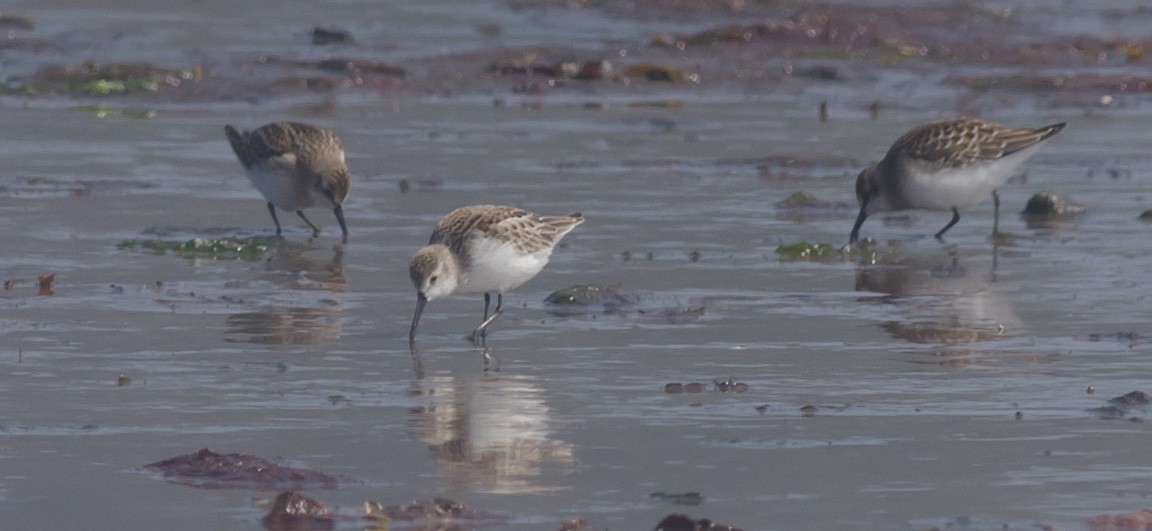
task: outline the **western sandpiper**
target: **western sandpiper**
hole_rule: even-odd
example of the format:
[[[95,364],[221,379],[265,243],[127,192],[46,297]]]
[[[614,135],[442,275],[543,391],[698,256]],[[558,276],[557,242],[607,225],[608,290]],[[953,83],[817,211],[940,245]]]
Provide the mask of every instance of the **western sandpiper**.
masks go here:
[[[246,170],[251,181],[267,201],[267,207],[275,223],[277,236],[281,235],[281,228],[275,208],[295,213],[313,229],[313,238],[319,235],[319,229],[305,217],[303,209],[315,206],[328,206],[332,208],[341,228],[343,241],[347,241],[348,234],[341,206],[349,191],[350,180],[341,141],[331,130],[297,122],[274,122],[249,131],[238,130],[229,125],[225,125],[225,132],[233,150]]]
[[[428,245],[419,250],[410,262],[410,276],[418,292],[418,302],[409,335],[410,344],[414,344],[416,331],[424,306],[428,301],[454,294],[484,294],[485,307],[483,320],[470,337],[474,341],[484,337],[485,330],[502,312],[502,294],[523,284],[540,272],[547,263],[554,248],[561,239],[584,220],[580,213],[563,216],[541,216],[515,207],[488,205],[474,205],[456,209],[442,219],[433,232]],[[497,294],[497,307],[489,317],[490,295]]]
[[[991,194],[994,201],[994,235],[998,233],[999,196],[996,189],[1004,184],[1018,166],[1032,155],[1049,139],[1065,127],[1064,122],[1035,129],[1011,129],[978,119],[953,119],[925,124],[914,128],[896,140],[883,159],[865,169],[859,174],[856,184],[856,192],[860,205],[860,211],[850,234],[850,244],[858,241],[859,229],[869,214],[907,209],[950,210],[953,215],[951,221],[934,235],[938,240],[960,219],[959,209],[975,205]]]

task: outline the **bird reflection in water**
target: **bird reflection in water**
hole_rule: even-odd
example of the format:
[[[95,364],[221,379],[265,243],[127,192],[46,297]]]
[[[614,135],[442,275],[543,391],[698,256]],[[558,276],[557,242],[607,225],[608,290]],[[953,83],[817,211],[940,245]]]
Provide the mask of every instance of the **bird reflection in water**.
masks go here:
[[[338,301],[328,298],[315,298],[301,294],[300,303],[292,306],[265,306],[253,311],[229,315],[226,320],[225,341],[278,345],[302,345],[317,344],[337,339],[342,331],[340,319],[344,312]],[[344,249],[339,244],[333,248],[331,259],[316,259],[317,249],[292,246],[278,249],[266,259],[264,278],[287,290],[312,292],[319,291],[337,293],[346,291],[346,281],[342,262]]]
[[[566,475],[575,472],[574,445],[553,438],[550,411],[537,379],[529,377],[494,377],[487,375],[456,376],[440,374],[415,382],[414,394],[425,398],[426,404],[411,411],[410,423],[417,437],[424,441],[441,466],[441,473],[454,486],[465,486],[487,492],[507,494],[548,491],[559,488],[551,483],[548,475]]]
[[[949,345],[982,342],[1001,339],[1019,332],[1023,325],[1007,298],[980,274],[975,274],[962,265],[955,251],[951,250],[945,255],[909,257],[896,264],[874,266],[862,265],[857,269],[856,290],[881,293],[887,296],[862,298],[862,302],[878,302],[895,306],[901,318],[884,322],[881,327],[895,338],[919,344],[936,344]]]

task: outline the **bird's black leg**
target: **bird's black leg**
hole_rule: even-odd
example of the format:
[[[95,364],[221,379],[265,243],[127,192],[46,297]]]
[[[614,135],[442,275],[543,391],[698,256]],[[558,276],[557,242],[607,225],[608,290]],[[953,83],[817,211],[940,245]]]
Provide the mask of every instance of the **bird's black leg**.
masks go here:
[[[279,224],[278,218],[275,211],[275,207],[272,202],[267,202],[267,207],[274,221],[276,229],[276,235],[280,236],[282,232],[280,222]]]
[[[321,231],[310,221],[306,217],[302,209],[296,212],[298,216],[308,224],[313,230],[313,238],[318,237]]]
[[[994,203],[994,219],[993,238],[996,238],[999,234],[999,218],[1000,198],[997,190],[993,190],[992,195]]]
[[[498,292],[497,297],[498,302],[495,310],[489,318],[488,313],[488,308],[490,300],[490,294],[486,293],[485,296],[485,319],[472,334],[470,337],[473,341],[480,339],[484,339],[486,336],[486,328],[502,314],[502,294]]]
[[[935,234],[935,239],[942,240],[943,234],[959,221],[960,217],[959,213],[957,208],[952,208],[953,216],[950,222],[943,228],[939,232]]]

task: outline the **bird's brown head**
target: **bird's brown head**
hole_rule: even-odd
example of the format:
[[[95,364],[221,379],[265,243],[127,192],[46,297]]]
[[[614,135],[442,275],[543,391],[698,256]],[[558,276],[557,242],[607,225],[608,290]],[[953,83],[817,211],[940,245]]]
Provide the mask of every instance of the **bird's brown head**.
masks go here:
[[[450,295],[458,288],[460,280],[460,272],[458,262],[447,247],[441,244],[435,244],[422,247],[411,260],[409,269],[410,277],[419,294],[430,300]]]

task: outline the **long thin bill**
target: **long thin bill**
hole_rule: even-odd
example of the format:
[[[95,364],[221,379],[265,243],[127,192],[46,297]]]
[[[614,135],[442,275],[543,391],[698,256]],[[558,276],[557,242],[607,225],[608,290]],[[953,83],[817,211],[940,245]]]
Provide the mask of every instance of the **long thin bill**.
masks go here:
[[[342,205],[336,205],[334,209],[335,218],[336,217],[342,232],[342,241],[347,243],[348,237],[348,231],[346,225],[342,208]]]
[[[425,295],[421,293],[422,294],[418,294],[418,300],[416,309],[409,333],[409,341],[410,345],[413,345],[415,341],[415,336],[418,324],[420,318],[426,303],[427,303],[427,299]]]
[[[867,215],[865,208],[862,206],[850,234],[850,244],[855,244],[858,240],[858,236],[859,230],[862,225],[866,219]]]

